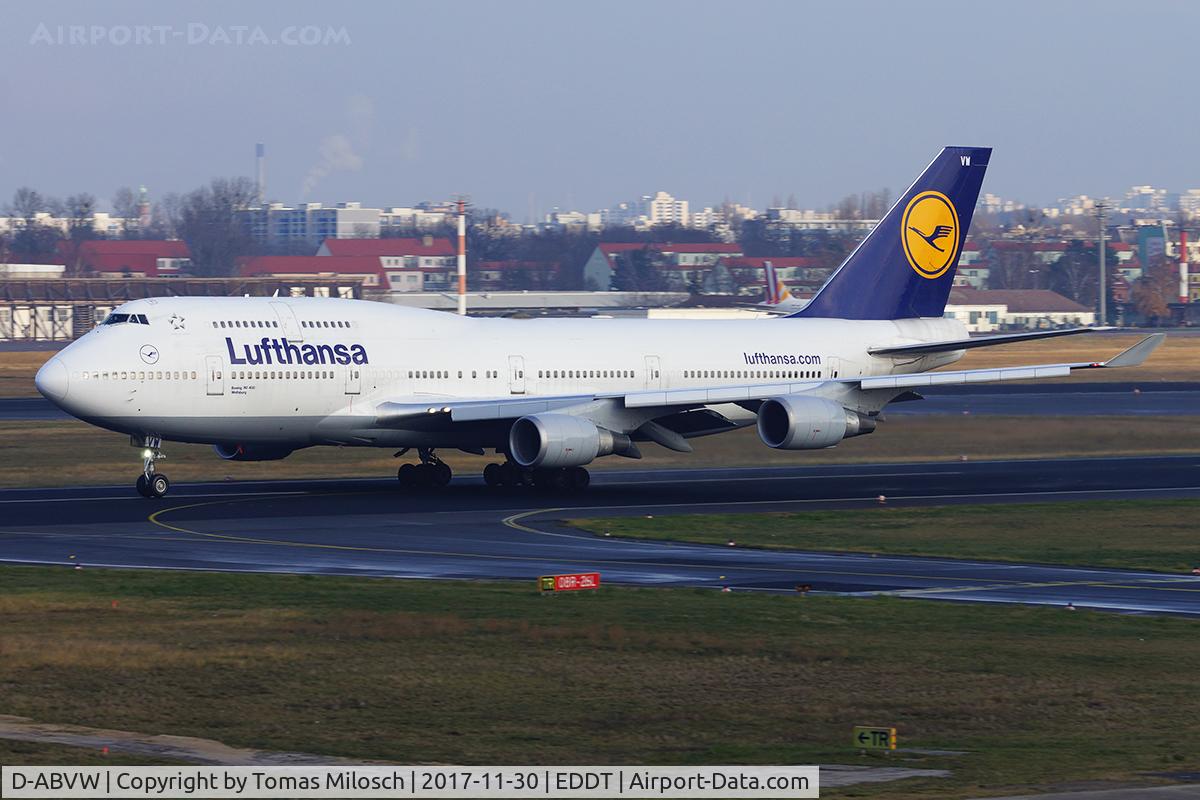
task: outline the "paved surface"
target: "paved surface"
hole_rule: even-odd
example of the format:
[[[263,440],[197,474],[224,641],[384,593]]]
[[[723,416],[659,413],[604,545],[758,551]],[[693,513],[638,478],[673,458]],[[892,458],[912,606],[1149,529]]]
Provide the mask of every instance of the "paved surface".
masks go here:
[[[1180,785],[1148,787],[1136,787],[1044,794],[996,797],[990,800],[1200,800],[1200,784],[1184,784]]]
[[[1142,612],[1200,614],[1200,578],[1182,575],[854,554],[787,552],[594,537],[558,526],[561,518],[683,513],[695,511],[728,512],[873,506],[881,493],[894,505],[1200,496],[1200,457],[1157,458],[601,472],[588,493],[574,496],[488,490],[476,477],[458,478],[447,490],[404,493],[387,480],[176,485],[170,499],[148,502],[128,488],[6,490],[0,493],[0,561],[105,566],[306,573],[423,578],[526,579],[548,573],[599,570],[607,581],[642,585],[732,587],[738,590],[792,591],[797,584],[810,584],[814,591],[893,594],[916,598],[1065,605]]]
[[[222,765],[276,766],[347,765],[373,763],[330,756],[291,752],[267,751],[245,748],[235,748],[214,740],[161,734],[144,734],[127,731],[51,723],[40,723],[23,717],[0,715],[0,739],[63,745],[98,751],[105,747],[112,751],[199,764]]]
[[[931,387],[920,391],[924,398],[920,401],[898,403],[886,407],[884,415],[937,414],[1040,415],[1103,416],[1193,415],[1200,414],[1200,384],[1191,382],[1129,383],[1092,383],[1063,382],[1031,385],[960,386]]]
[[[892,404],[885,411],[886,415],[930,414],[1061,415],[1200,415],[1200,382],[1157,382],[1144,384],[1124,383],[1058,383],[1031,385],[946,386],[922,389],[925,400]],[[25,398],[0,398],[0,420],[64,420],[72,418],[42,397]]]

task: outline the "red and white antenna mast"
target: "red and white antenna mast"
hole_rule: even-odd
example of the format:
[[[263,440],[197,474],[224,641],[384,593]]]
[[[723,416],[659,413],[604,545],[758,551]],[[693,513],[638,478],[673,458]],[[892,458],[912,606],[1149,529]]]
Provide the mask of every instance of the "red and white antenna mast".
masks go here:
[[[457,284],[458,314],[466,316],[467,312],[466,279],[466,218],[467,196],[461,195],[456,198],[458,217],[457,222],[458,244],[457,267]]]
[[[1179,278],[1179,287],[1178,291],[1180,304],[1189,302],[1189,267],[1187,249],[1188,242],[1186,229],[1181,225],[1180,232]]]

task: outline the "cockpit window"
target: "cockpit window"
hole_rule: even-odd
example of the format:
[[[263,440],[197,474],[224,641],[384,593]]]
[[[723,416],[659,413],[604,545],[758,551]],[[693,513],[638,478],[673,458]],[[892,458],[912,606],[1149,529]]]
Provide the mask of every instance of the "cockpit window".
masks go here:
[[[135,314],[113,313],[108,315],[103,324],[105,325],[124,324],[122,323],[149,325],[150,324],[145,314]]]

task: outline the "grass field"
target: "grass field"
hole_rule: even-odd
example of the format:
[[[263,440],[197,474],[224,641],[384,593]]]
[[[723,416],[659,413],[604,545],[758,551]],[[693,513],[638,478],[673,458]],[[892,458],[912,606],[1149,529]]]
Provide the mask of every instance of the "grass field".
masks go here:
[[[872,435],[850,439],[831,449],[806,452],[776,451],[763,445],[752,428],[693,441],[694,454],[678,454],[648,443],[641,445],[645,458],[639,461],[610,456],[592,465],[597,469],[763,465],[769,466],[823,464],[1067,456],[1156,455],[1200,452],[1200,417],[1099,417],[1013,418],[989,416],[900,416],[891,417]],[[62,485],[131,483],[140,470],[140,451],[129,446],[127,437],[73,421],[49,422],[0,422],[0,486]],[[164,449],[169,458],[158,467],[173,480],[243,480],[361,476],[394,477],[398,462],[387,449],[318,447],[300,451],[282,461],[249,463],[221,461],[208,446],[168,443]],[[496,456],[480,457],[449,451],[439,452],[461,474],[476,474]]]
[[[881,507],[876,509],[771,513],[656,516],[652,518],[614,518],[571,520],[572,526],[616,536],[726,544],[731,538],[741,546],[878,553],[1045,563],[1153,570],[1184,573],[1200,564],[1200,539],[1197,535],[1200,500],[1141,500],[1018,505],[971,505],[930,508]]]
[[[1153,332],[1147,331],[1127,334],[1095,336],[1085,335],[968,351],[962,360],[948,369],[968,369],[1043,363],[1084,362],[1109,358]],[[1141,368],[1090,371],[1082,379],[1090,381],[1200,381],[1200,337],[1168,334],[1166,341]],[[38,351],[0,351],[0,397],[29,397],[38,395],[32,379],[36,371],[56,350]]]
[[[1144,778],[1142,773],[1197,768],[1194,676],[1200,667],[1200,639],[1196,621],[1016,607],[985,607],[917,601],[726,594],[696,590],[603,589],[600,593],[540,598],[531,585],[382,581],[318,577],[63,570],[0,568],[0,712],[51,722],[214,738],[231,745],[406,762],[485,763],[880,763],[857,755],[848,743],[853,724],[896,725],[903,746],[970,750],[958,758],[899,756],[898,764],[953,768],[955,777],[852,790],[843,794],[939,797],[1018,792],[1035,785]],[[73,754],[35,748],[26,760],[74,758]]]
[[[58,351],[53,349],[42,351],[0,351],[0,397],[26,397],[39,396],[33,381],[34,376],[43,363]]]
[[[958,363],[947,369],[972,369],[1047,363],[1087,362],[1108,359],[1155,331],[1147,330],[1126,334],[1082,335],[969,350]],[[1165,341],[1140,368],[1093,370],[1075,376],[1074,381],[1200,381],[1200,337],[1192,335],[1173,335],[1168,331]]]

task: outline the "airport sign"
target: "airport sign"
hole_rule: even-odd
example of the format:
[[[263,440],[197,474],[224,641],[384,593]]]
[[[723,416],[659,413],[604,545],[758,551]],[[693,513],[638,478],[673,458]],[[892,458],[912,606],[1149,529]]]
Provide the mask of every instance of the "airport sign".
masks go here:
[[[853,731],[853,744],[857,749],[896,750],[896,729],[892,727],[882,727],[854,726]]]
[[[545,592],[570,591],[596,589],[600,586],[600,573],[585,573],[543,576],[538,579],[539,590]]]

